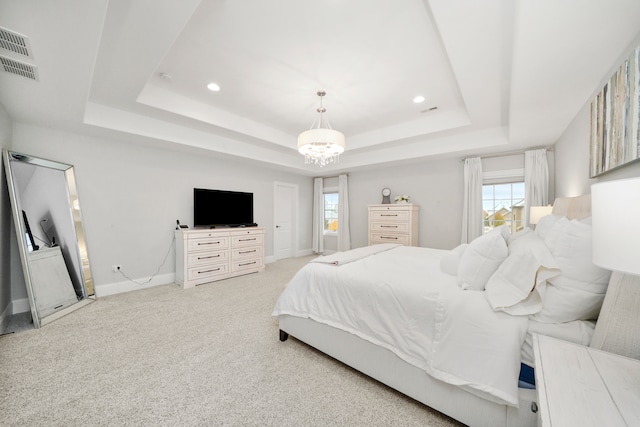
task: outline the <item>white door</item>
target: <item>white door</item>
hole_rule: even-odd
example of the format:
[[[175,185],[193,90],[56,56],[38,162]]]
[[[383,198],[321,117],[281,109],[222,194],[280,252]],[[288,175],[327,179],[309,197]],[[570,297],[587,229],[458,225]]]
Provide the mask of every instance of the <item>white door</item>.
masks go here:
[[[275,223],[274,238],[274,253],[276,260],[293,257],[297,249],[295,244],[297,225],[296,221],[297,211],[298,185],[294,184],[276,182],[274,194],[274,207],[275,211],[274,216]]]

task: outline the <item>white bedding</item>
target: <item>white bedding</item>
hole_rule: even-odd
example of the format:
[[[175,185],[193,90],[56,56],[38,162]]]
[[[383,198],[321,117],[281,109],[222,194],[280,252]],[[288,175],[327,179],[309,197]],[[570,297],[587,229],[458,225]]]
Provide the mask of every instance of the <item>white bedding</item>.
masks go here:
[[[533,339],[533,334],[539,334],[586,346],[590,345],[595,327],[595,321],[589,321],[579,320],[567,322],[550,324],[538,322],[530,319],[526,336],[522,349],[521,356],[522,362],[533,368],[534,366]]]
[[[416,247],[400,246],[367,256],[358,261],[339,265],[323,263],[309,263],[296,274],[278,300],[273,311],[274,317],[283,314],[307,318],[348,332],[388,349],[407,362],[445,382],[456,385],[492,401],[517,406],[521,348],[527,331],[527,318],[492,311],[482,291],[461,290],[456,283],[456,277],[442,272],[439,267],[441,258],[450,251]]]
[[[309,262],[320,263],[337,265],[341,265],[356,261],[369,256],[392,249],[399,246],[399,244],[380,244],[358,248],[343,252],[336,252],[327,256],[319,256]]]

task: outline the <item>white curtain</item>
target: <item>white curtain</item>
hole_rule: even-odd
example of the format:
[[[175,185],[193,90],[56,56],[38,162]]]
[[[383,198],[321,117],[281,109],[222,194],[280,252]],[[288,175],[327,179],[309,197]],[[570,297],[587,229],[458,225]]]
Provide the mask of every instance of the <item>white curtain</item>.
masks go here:
[[[525,151],[525,226],[529,226],[530,208],[533,206],[546,206],[548,203],[549,175],[546,148],[534,150]]]
[[[348,182],[348,178],[346,174],[343,174],[339,176],[338,212],[338,224],[337,247],[337,251],[346,251],[351,249],[350,242],[349,215],[349,205]]]
[[[482,171],[482,164],[480,158],[467,158],[464,164],[464,188],[462,234],[461,243],[467,243],[483,234],[483,222],[482,189],[483,180]]]
[[[320,253],[324,252],[324,205],[323,182],[323,178],[315,178],[314,181],[313,207],[312,232],[312,248],[315,253]]]

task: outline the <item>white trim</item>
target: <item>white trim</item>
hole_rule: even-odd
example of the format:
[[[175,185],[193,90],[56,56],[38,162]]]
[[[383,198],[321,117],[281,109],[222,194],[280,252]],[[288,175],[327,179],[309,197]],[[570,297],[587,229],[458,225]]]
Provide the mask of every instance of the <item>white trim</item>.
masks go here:
[[[95,286],[95,292],[97,297],[101,297],[143,289],[161,285],[171,284],[175,283],[175,273],[170,273],[156,276],[148,283],[149,277],[145,278],[133,279],[141,285],[128,280],[106,284],[98,285]]]
[[[31,311],[30,310],[30,306],[29,299],[27,298],[20,298],[22,299],[13,300],[11,303],[11,314],[17,314],[27,312]]]

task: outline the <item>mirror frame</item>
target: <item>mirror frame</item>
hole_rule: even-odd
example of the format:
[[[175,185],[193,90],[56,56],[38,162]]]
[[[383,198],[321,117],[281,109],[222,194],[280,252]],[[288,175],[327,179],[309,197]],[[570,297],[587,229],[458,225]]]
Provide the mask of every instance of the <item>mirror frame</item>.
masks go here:
[[[95,294],[87,250],[75,179],[74,169],[71,165],[27,155],[4,149],[3,157],[14,223],[24,278],[32,316],[34,327],[39,328],[59,318],[84,306],[95,300]],[[53,313],[43,316],[39,313],[33,286],[31,268],[29,262],[29,251],[24,237],[27,230],[21,215],[22,209],[12,168],[12,162],[21,162],[52,169],[62,171],[64,175],[70,219],[73,223],[73,230],[76,244],[75,251],[71,255],[76,257],[78,269],[77,276],[80,280],[82,288],[82,297],[76,302]]]

